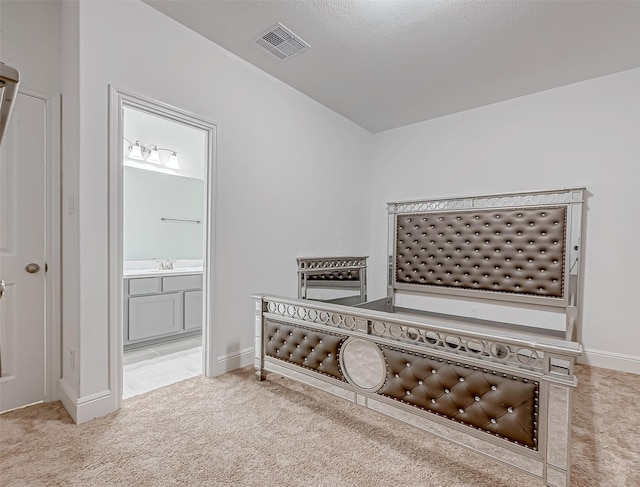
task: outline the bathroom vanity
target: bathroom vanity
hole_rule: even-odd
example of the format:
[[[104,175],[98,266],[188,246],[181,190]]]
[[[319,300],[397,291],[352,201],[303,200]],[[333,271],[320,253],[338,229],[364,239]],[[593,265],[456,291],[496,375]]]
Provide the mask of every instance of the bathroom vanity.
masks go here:
[[[202,268],[178,268],[163,270],[124,270],[124,314],[123,327],[124,349],[127,350],[191,335],[200,334],[202,330],[203,312],[203,294],[202,290],[203,278]]]

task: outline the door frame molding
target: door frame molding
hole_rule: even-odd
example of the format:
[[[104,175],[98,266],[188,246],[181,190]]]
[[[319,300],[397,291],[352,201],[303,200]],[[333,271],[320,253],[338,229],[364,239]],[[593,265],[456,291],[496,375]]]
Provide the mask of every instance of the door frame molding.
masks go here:
[[[47,119],[47,135],[46,202],[47,208],[45,216],[47,220],[45,238],[47,239],[45,243],[46,252],[45,256],[46,308],[46,336],[45,401],[50,402],[60,399],[59,384],[61,376],[61,320],[62,310],[61,301],[62,297],[61,220],[61,152],[62,148],[61,139],[61,94],[45,98]]]
[[[217,133],[219,124],[173,106],[132,93],[109,85],[108,160],[109,171],[108,210],[108,245],[109,249],[108,268],[109,282],[108,286],[109,360],[109,388],[113,401],[114,411],[122,406],[123,386],[123,267],[123,171],[124,159],[122,142],[124,138],[123,107],[129,107],[169,119],[182,124],[205,131],[207,135],[207,166],[205,170],[207,217],[204,223],[204,266],[205,264],[203,331],[203,371],[205,376],[210,377],[215,374],[215,364],[213,344],[213,338],[216,334],[216,327],[213,318],[214,289],[215,219],[217,151]]]

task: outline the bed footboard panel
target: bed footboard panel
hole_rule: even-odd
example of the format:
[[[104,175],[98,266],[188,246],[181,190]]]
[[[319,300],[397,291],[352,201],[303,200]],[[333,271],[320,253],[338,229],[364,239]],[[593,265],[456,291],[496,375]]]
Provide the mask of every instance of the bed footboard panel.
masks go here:
[[[341,347],[348,336],[327,332],[316,331],[307,327],[293,325],[289,325],[281,321],[266,319],[264,324],[265,336],[265,356],[272,357],[303,368],[344,381],[344,377],[339,367],[338,358]]]
[[[581,349],[576,343],[556,340],[540,343],[496,336],[482,336],[468,330],[448,329],[389,313],[299,300],[256,296],[256,373],[259,380],[265,379],[265,371],[275,372],[306,383],[440,436],[541,478],[550,486],[569,486],[569,455],[572,390],[575,386],[573,364]],[[431,340],[434,334],[445,338],[441,341]]]
[[[508,375],[458,362],[453,362],[434,356],[383,346],[382,348],[387,368],[386,381],[379,394],[431,413],[528,447],[537,451],[538,382],[513,375]]]

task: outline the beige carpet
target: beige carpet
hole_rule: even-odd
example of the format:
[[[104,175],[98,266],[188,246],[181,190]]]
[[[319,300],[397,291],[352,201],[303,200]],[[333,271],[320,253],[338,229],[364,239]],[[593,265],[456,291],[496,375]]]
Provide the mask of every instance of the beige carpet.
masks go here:
[[[258,486],[541,486],[542,482],[503,465],[371,411],[271,373],[266,382],[256,383],[250,367],[213,379],[195,378],[126,400],[121,411],[75,427],[60,403],[37,405],[0,415],[0,486],[212,486],[223,485]],[[572,458],[572,486],[640,486],[640,376],[581,366],[578,370],[580,384],[576,395]]]

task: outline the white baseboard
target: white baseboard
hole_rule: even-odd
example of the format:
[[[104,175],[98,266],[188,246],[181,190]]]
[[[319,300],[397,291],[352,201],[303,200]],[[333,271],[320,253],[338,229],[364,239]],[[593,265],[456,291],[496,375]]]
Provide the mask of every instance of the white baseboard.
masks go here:
[[[217,373],[221,374],[253,364],[254,360],[254,347],[248,347],[240,351],[217,357]]]
[[[68,413],[76,424],[80,424],[105,415],[110,413],[116,410],[115,402],[112,394],[110,390],[106,390],[87,396],[77,398],[73,390],[65,380],[61,379],[59,385],[60,399]],[[221,374],[253,364],[254,358],[254,347],[249,347],[242,350],[218,357],[216,370],[217,374]]]
[[[59,386],[58,390],[60,399],[64,407],[75,423],[77,423],[77,409],[75,393],[64,379],[59,379]]]
[[[105,415],[115,411],[113,398],[110,390],[105,390],[92,395],[79,398],[77,404],[77,414],[76,423],[80,424]]]
[[[640,374],[640,357],[623,354],[614,353],[598,350],[585,348],[583,356],[578,361],[579,363],[626,372],[637,374]]]
[[[60,399],[63,405],[75,423],[80,424],[105,415],[114,411],[114,402],[112,396],[111,391],[105,390],[98,393],[87,396],[76,398],[74,392],[64,379],[61,379],[59,383]]]

